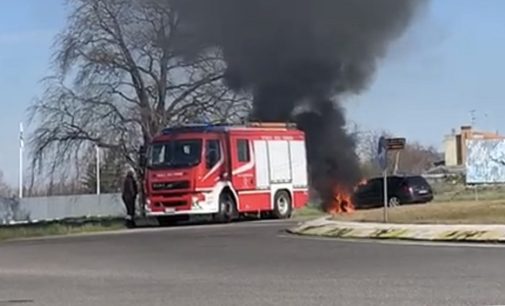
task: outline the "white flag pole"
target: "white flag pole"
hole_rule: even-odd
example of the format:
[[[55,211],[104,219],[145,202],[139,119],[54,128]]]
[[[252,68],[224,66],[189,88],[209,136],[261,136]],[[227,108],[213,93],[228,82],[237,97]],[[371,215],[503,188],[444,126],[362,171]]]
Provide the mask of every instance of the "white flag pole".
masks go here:
[[[19,129],[19,198],[23,198],[23,161],[24,141],[24,131],[23,124],[24,123],[20,122]]]
[[[101,184],[100,179],[101,181],[100,174],[100,148],[97,144],[95,147],[96,151],[96,194],[99,195],[100,195],[101,191],[101,187],[100,189]]]

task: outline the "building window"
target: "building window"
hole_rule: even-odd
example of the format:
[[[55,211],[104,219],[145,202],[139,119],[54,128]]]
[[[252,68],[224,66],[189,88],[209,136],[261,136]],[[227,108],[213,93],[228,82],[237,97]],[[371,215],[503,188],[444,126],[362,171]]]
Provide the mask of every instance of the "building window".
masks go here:
[[[248,140],[240,139],[236,141],[238,142],[237,143],[238,161],[241,162],[249,162],[250,160],[249,142]]]

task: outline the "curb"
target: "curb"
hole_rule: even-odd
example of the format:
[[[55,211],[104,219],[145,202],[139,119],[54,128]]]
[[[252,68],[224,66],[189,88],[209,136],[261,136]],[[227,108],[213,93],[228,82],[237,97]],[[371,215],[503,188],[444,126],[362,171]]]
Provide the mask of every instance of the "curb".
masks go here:
[[[430,224],[392,224],[374,223],[334,221],[327,217],[326,217],[302,223],[294,227],[287,230],[291,234],[322,237],[348,239],[385,239],[408,240],[422,241],[459,242],[476,242],[499,243],[505,243],[505,225],[452,225]]]

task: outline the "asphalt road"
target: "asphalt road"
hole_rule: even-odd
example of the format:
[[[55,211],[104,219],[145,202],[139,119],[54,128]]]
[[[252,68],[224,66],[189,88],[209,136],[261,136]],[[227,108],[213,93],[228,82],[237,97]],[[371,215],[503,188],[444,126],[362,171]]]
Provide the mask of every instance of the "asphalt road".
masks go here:
[[[440,247],[293,238],[281,233],[288,223],[259,223],[254,222],[227,225],[188,227],[142,230],[119,234],[0,243],[0,306],[35,305],[61,306],[76,305],[267,305],[487,305],[505,304],[505,248]]]

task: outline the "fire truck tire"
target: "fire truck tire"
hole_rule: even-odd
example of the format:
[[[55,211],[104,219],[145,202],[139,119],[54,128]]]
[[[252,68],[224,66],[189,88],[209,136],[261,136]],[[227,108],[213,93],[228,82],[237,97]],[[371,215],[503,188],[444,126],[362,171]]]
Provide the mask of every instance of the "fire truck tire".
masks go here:
[[[292,209],[292,201],[290,196],[288,192],[284,190],[283,190],[276,192],[274,199],[274,207],[273,214],[275,218],[280,219],[286,219],[291,217]]]
[[[219,200],[219,211],[214,217],[215,221],[222,223],[227,223],[233,221],[237,216],[237,210],[236,203],[233,196],[230,192],[225,191],[221,193]]]

